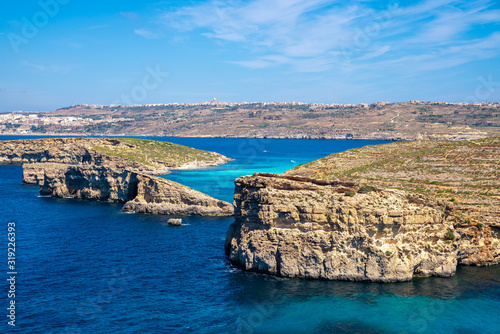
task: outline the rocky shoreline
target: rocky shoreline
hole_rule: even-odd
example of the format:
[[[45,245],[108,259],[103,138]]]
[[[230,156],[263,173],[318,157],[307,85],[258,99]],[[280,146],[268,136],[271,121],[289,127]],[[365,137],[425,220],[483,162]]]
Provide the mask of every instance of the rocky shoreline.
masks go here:
[[[358,140],[391,141],[403,141],[426,140],[443,140],[448,141],[471,140],[489,137],[487,133],[478,131],[471,131],[467,133],[444,134],[446,133],[426,134],[407,135],[403,133],[392,134],[390,133],[384,134],[376,133],[370,134],[354,133],[339,135],[318,135],[301,133],[285,135],[281,134],[277,135],[270,133],[237,135],[239,134],[215,135],[203,135],[204,138],[228,138],[251,139],[296,139],[319,140]],[[68,133],[47,133],[46,136],[79,136],[82,134]],[[191,135],[184,135],[179,133],[165,136],[165,138],[172,136],[187,138],[198,138],[201,136]],[[141,133],[129,133],[130,136],[149,136],[149,135]],[[110,135],[109,133],[96,133],[95,136],[103,136]],[[22,134],[28,136],[40,136],[39,133],[28,134]],[[0,134],[0,138],[6,135],[17,135],[14,133],[10,134]],[[122,135],[117,133],[112,135]]]
[[[396,143],[364,147],[335,154],[294,168],[283,175],[261,174],[240,178],[235,181],[235,221],[230,227],[226,236],[225,251],[230,262],[246,270],[293,278],[381,282],[385,283],[407,281],[415,277],[437,276],[442,277],[454,275],[458,265],[488,266],[500,263],[500,236],[498,166],[500,155],[500,137],[467,142],[438,142]]]
[[[229,203],[215,199],[207,195],[172,181],[151,175],[168,173],[170,169],[186,166],[193,167],[204,167],[224,163],[230,159],[216,153],[203,151],[203,155],[215,158],[205,161],[196,160],[180,163],[173,161],[150,161],[146,164],[121,157],[104,154],[88,147],[95,147],[127,145],[129,143],[116,139],[97,139],[67,138],[59,139],[27,140],[0,142],[0,163],[23,163],[23,183],[39,184],[41,195],[63,198],[75,198],[88,200],[124,203],[123,211],[140,213],[220,216],[229,216],[233,214],[233,206]]]

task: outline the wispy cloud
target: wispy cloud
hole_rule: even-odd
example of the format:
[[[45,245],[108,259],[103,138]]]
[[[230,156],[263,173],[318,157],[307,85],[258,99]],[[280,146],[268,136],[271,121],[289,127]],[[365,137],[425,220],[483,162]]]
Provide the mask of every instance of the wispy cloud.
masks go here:
[[[22,63],[21,61],[21,65],[26,67],[30,67],[36,69],[40,71],[44,71],[46,70],[46,66],[32,63],[27,61],[23,61]]]
[[[74,49],[79,49],[83,48],[83,45],[79,43],[75,42],[69,42],[68,45],[69,48]]]
[[[489,0],[460,1],[456,0],[426,0],[403,6],[392,4],[373,6],[373,1],[355,1],[348,4],[329,0],[254,0],[245,2],[234,0],[221,1],[212,0],[198,5],[183,8],[163,14],[162,21],[165,25],[180,32],[194,32],[225,45],[236,45],[247,50],[245,59],[233,59],[232,63],[249,68],[258,69],[284,65],[292,66],[299,71],[321,71],[343,67],[362,69],[403,64],[410,69],[430,70],[462,64],[479,58],[484,59],[499,55],[498,38],[494,32],[480,29],[484,25],[500,23],[500,10],[495,9],[495,1]],[[149,35],[149,31],[143,31],[144,38]]]
[[[75,68],[77,68],[75,66],[63,65],[46,65],[33,63],[25,60],[20,63],[20,65],[25,67],[32,68],[38,71],[48,73],[58,73],[65,74],[69,73]]]
[[[131,20],[133,20],[137,18],[137,14],[133,12],[120,12],[120,16],[121,14],[122,16],[127,18]]]
[[[101,29],[106,28],[110,26],[109,24],[104,24],[102,25],[97,25],[81,28],[80,31],[87,31]]]
[[[153,32],[149,30],[145,29],[138,29],[134,30],[134,33],[144,38],[149,39],[159,39],[163,37],[163,34],[161,33]]]

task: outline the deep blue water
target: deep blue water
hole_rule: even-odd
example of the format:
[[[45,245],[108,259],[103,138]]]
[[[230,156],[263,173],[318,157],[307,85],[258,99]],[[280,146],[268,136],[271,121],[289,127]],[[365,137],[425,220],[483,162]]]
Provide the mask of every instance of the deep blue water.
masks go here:
[[[408,283],[384,284],[283,279],[252,273],[247,273],[233,267],[227,262],[223,250],[224,238],[232,218],[184,217],[184,226],[177,228],[166,226],[164,216],[120,213],[121,205],[68,199],[39,198],[38,187],[21,183],[21,166],[0,166],[0,203],[2,226],[0,233],[4,251],[2,276],[7,277],[7,222],[16,221],[16,267],[16,329],[7,326],[7,316],[1,315],[0,333],[330,333],[500,333],[500,267],[460,267],[456,277],[415,279]],[[356,141],[266,140],[179,138],[167,138],[170,141],[219,152],[237,160],[226,165],[201,171],[185,171],[172,173],[167,177],[189,185],[227,201],[232,197],[234,177],[259,171],[279,172],[330,153],[377,142]],[[6,282],[0,295],[0,305],[6,315],[8,286]]]

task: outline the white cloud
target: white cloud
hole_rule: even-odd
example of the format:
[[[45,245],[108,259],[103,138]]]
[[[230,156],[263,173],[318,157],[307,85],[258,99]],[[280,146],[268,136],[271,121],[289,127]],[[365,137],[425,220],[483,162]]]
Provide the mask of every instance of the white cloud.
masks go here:
[[[391,47],[388,45],[386,45],[382,47],[381,48],[369,53],[366,53],[366,54],[362,56],[357,58],[358,61],[362,60],[366,60],[382,56],[383,55],[389,51],[390,51]]]
[[[75,42],[70,42],[69,44],[68,42],[68,47],[72,49],[80,49],[84,47],[82,44]]]
[[[47,68],[43,65],[35,64],[27,61],[23,61],[21,64],[22,66],[29,67],[36,69],[40,71],[45,71],[46,69]]]
[[[84,31],[85,31],[101,29],[106,28],[110,26],[109,24],[105,24],[101,25],[97,25],[86,27],[79,30]]]
[[[230,61],[230,63],[232,63],[245,67],[253,69],[261,69],[270,67],[274,65],[275,63],[261,59],[254,59],[256,60],[244,61]]]
[[[152,31],[145,29],[138,29],[134,30],[134,33],[144,38],[149,39],[159,39],[163,37],[163,34],[161,33],[152,32]]]
[[[46,65],[33,63],[25,60],[20,63],[21,66],[32,68],[37,70],[38,71],[48,73],[54,73],[67,74],[71,72],[77,66],[63,65]]]
[[[131,20],[133,20],[137,18],[137,14],[133,12],[120,12],[120,16],[121,14],[122,16],[127,18]]]
[[[234,59],[231,63],[254,69],[283,65],[293,66],[298,71],[323,71],[336,68],[340,70],[351,69],[358,70],[403,64],[411,71],[426,70],[454,66],[478,59],[483,59],[497,56],[500,52],[497,46],[495,33],[480,33],[468,34],[480,25],[500,22],[500,10],[494,10],[494,1],[486,0],[461,1],[455,0],[428,0],[407,6],[389,5],[380,9],[370,8],[371,2],[361,1],[348,4],[326,0],[255,0],[246,2],[234,0],[223,1],[211,0],[202,4],[184,8],[162,15],[163,23],[180,31],[198,33],[206,37],[229,45],[234,44],[248,51],[245,59]]]

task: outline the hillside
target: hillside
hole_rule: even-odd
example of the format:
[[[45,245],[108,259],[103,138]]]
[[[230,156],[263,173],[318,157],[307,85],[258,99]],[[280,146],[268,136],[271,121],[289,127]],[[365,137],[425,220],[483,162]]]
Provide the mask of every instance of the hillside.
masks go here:
[[[423,141],[401,142],[384,145],[368,146],[339,153],[299,166],[284,174],[327,180],[352,181],[366,186],[364,191],[370,191],[370,187],[406,190],[410,193],[420,195],[424,200],[437,199],[443,200],[450,207],[454,207],[453,214],[457,221],[465,224],[474,223],[499,223],[500,211],[500,136],[486,139],[467,141]]]
[[[500,103],[466,104],[417,102],[384,104],[336,105],[293,103],[248,103],[184,104],[120,106],[81,105],[64,108],[44,114],[40,114],[24,123],[18,119],[12,124],[5,123],[2,133],[11,133],[21,128],[34,133],[61,133],[105,135],[207,136],[218,137],[316,138],[343,139],[403,139],[407,140],[420,139],[472,139],[500,135]]]

